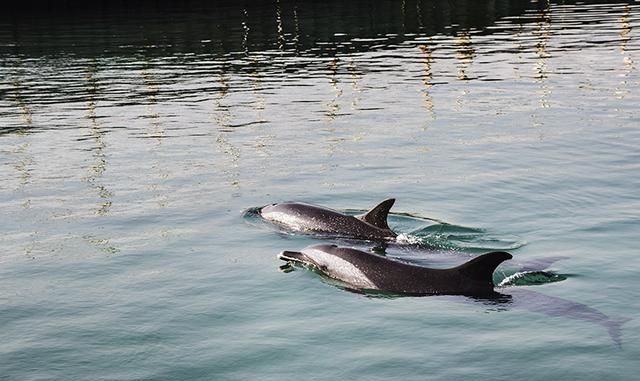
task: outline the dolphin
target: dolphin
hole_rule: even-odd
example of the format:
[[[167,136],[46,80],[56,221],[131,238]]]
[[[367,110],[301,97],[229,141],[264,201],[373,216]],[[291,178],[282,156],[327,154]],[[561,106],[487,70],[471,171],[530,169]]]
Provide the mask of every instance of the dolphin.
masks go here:
[[[291,251],[283,251],[277,257],[287,262],[304,266],[346,284],[348,289],[356,291],[379,291],[397,294],[424,295],[441,295],[492,296],[494,293],[493,273],[497,266],[504,261],[513,258],[508,252],[493,252],[481,255],[459,266],[446,269],[428,268],[400,262],[378,255],[350,248],[327,244],[307,246],[299,252]]]
[[[395,199],[391,198],[383,201],[361,216],[351,216],[325,207],[299,202],[287,202],[268,205],[261,208],[259,212],[264,219],[284,226],[292,230],[325,234],[333,236],[381,241],[388,241],[396,239],[396,235],[387,224],[387,217]]]
[[[297,231],[317,233],[346,238],[353,238],[380,241],[390,241],[395,239],[397,235],[388,227],[387,220],[390,209],[396,200],[392,198],[383,201],[361,216],[353,216],[320,206],[305,203],[295,202],[276,203],[260,208],[259,213],[264,219]]]

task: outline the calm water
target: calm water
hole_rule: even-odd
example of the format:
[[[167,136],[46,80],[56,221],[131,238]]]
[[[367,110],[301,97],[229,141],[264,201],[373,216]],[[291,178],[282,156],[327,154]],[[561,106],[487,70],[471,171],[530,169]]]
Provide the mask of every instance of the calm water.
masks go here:
[[[640,3],[491,1],[358,1],[300,2],[282,0],[253,2],[142,2],[131,5],[53,7],[47,3],[2,11],[0,25],[0,380],[516,380],[632,380],[640,370],[639,316],[640,227]],[[389,223],[408,241],[432,245],[434,249],[390,246],[388,254],[427,265],[449,266],[491,249],[507,249],[515,256],[494,274],[507,300],[499,302],[456,297],[370,297],[347,292],[306,271],[280,272],[277,252],[319,242],[313,237],[279,233],[243,211],[275,201],[300,200],[351,212],[364,211],[386,197],[398,198]]]

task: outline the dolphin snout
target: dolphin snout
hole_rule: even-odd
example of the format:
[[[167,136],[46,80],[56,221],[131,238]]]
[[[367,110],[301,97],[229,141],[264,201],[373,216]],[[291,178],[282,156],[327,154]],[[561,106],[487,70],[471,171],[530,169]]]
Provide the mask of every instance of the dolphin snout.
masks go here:
[[[285,250],[278,254],[278,259],[289,262],[305,263],[309,263],[310,261],[308,257],[304,254],[300,252],[293,251],[289,251]]]

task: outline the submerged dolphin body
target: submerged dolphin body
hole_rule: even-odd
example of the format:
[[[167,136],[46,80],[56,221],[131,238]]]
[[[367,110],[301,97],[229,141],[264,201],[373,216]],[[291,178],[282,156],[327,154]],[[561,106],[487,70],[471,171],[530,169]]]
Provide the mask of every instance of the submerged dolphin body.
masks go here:
[[[507,252],[492,252],[477,257],[459,266],[447,269],[434,269],[403,263],[374,254],[354,249],[325,244],[308,246],[300,252],[284,251],[279,254],[279,258],[290,263],[298,263],[315,270],[333,279],[343,282],[351,289],[359,291],[375,290],[392,293],[416,295],[434,295],[439,294],[477,296],[489,296],[494,294],[493,272],[500,263],[513,257]]]
[[[395,199],[388,199],[383,201],[363,215],[355,216],[344,214],[334,210],[306,203],[291,202],[271,204],[260,208],[259,213],[264,219],[297,231],[312,232],[342,237],[384,241],[394,240],[397,235],[388,227],[387,220],[390,208],[394,205]]]
[[[513,308],[518,308],[533,312],[544,314],[551,317],[562,317],[571,319],[584,321],[600,325],[607,329],[608,333],[612,340],[618,347],[622,347],[622,325],[631,319],[623,318],[611,317],[596,309],[587,305],[521,288],[510,288],[508,289],[501,289],[500,292],[504,292],[509,298],[507,304]]]

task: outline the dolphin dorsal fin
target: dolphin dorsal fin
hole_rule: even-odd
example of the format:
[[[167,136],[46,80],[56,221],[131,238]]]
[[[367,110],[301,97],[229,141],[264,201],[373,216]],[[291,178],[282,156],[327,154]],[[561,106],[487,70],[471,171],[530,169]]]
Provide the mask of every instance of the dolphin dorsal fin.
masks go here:
[[[391,208],[395,202],[395,199],[391,198],[383,201],[371,209],[365,214],[358,216],[359,219],[379,228],[383,229],[390,230],[390,229],[387,223],[387,219],[389,212]]]
[[[504,261],[512,258],[512,255],[506,252],[502,252],[496,251],[497,252],[492,252],[481,255],[457,267],[458,271],[468,277],[475,281],[483,282],[487,282],[493,285],[493,271]]]

